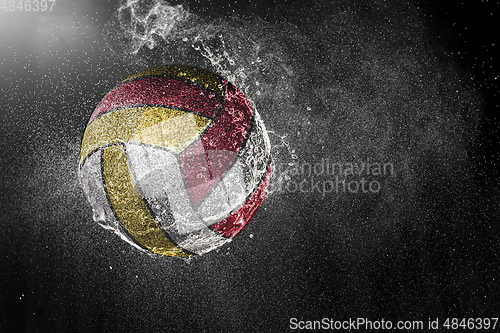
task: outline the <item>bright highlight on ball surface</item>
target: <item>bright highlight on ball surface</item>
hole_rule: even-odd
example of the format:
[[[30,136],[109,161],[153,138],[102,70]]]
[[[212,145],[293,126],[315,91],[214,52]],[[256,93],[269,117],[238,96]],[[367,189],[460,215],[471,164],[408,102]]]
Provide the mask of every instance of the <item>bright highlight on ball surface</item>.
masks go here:
[[[271,177],[271,159],[269,139],[263,122],[247,97],[228,81],[206,70],[188,66],[166,66],[149,69],[129,77],[104,97],[91,116],[82,141],[79,170],[82,186],[92,207],[95,221],[104,228],[111,230],[136,247],[149,253],[182,257],[206,253],[230,241],[250,223],[264,200]]]

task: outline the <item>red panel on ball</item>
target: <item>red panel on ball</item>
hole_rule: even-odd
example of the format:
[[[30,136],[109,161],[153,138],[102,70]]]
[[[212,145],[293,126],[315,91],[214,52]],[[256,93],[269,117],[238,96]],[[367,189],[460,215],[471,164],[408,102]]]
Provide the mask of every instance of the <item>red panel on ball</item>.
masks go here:
[[[266,196],[271,177],[271,165],[265,178],[259,187],[248,201],[237,211],[225,219],[212,226],[212,229],[217,231],[226,236],[231,237],[237,236],[252,220],[256,214]]]
[[[214,150],[238,152],[249,133],[252,116],[252,107],[250,102],[246,96],[238,89],[228,81],[224,80],[226,88],[225,100],[224,105],[217,119],[211,127],[202,138],[202,142],[206,151]]]
[[[97,107],[93,113],[90,120],[112,109],[128,106],[142,104],[158,105],[167,106],[189,110],[211,118],[215,117],[221,105],[221,100],[216,94],[196,84],[179,79],[151,77],[132,81],[118,87],[107,94]]]

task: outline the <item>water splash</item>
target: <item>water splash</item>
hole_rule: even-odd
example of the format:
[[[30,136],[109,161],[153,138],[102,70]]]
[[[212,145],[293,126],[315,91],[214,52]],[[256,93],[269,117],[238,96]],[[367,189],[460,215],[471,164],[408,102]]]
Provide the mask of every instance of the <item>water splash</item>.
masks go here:
[[[152,50],[157,45],[159,36],[164,40],[178,33],[178,28],[181,23],[189,19],[191,15],[182,5],[171,6],[162,0],[151,2],[136,0],[124,0],[120,5],[114,17],[116,18],[122,27],[128,26],[129,50],[130,54],[137,54],[141,48],[145,46]]]
[[[294,95],[293,80],[295,72],[287,54],[272,33],[270,24],[257,17],[251,20],[239,20],[235,18],[231,21],[220,18],[205,18],[190,12],[181,5],[174,6],[163,0],[156,0],[148,2],[136,0],[125,0],[120,3],[119,8],[104,28],[103,35],[114,58],[125,62],[132,73],[146,68],[172,64],[185,64],[206,69],[223,77],[237,86],[255,104],[266,98],[277,98]]]
[[[295,149],[291,145],[287,138],[288,134],[280,134],[275,131],[268,131],[272,138],[275,138],[271,141],[278,141],[272,145],[272,152],[275,162],[275,166],[271,180],[271,184],[270,188],[282,188],[285,183],[291,179],[289,175],[292,168],[298,163],[299,159]],[[279,192],[270,190],[268,195],[272,195]]]

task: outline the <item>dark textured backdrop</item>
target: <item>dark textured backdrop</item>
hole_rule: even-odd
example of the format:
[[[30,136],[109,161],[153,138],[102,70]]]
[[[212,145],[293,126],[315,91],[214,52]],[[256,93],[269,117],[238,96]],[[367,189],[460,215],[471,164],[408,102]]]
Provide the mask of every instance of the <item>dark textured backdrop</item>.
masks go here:
[[[500,5],[494,1],[385,1],[282,1],[270,5],[266,2],[204,1],[175,2],[129,1],[135,15],[123,1],[121,11],[117,2],[57,0],[52,12],[0,12],[1,181],[0,244],[0,332],[288,332],[291,316],[304,320],[367,318],[373,320],[425,320],[437,317],[499,317],[500,272],[499,209],[498,94],[500,77],[497,34]],[[225,76],[247,93],[259,111],[270,133],[275,165],[316,163],[325,158],[341,163],[386,162],[394,164],[394,175],[376,178],[383,184],[380,193],[291,193],[287,190],[271,192],[252,224],[228,246],[190,261],[173,258],[150,258],[93,223],[90,208],[78,184],[77,167],[80,141],[89,116],[104,94],[120,80],[141,69],[172,62],[203,67]],[[272,185],[302,180],[304,176],[276,172]]]

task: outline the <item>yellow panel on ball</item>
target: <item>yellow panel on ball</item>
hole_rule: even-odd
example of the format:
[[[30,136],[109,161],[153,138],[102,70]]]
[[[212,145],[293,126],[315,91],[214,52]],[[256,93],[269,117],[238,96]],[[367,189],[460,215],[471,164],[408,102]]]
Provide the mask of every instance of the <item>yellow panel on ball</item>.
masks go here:
[[[168,148],[176,153],[178,153],[185,149],[191,143],[198,138],[200,134],[209,126],[210,119],[193,113],[189,113],[174,109],[170,109],[155,107],[148,107],[145,111],[135,134],[130,138],[130,142],[142,143],[154,145]]]
[[[133,189],[137,187],[129,168],[126,156],[125,151],[122,145],[115,145],[104,148],[103,155],[103,172],[106,188],[110,201],[117,216],[131,236],[140,244],[151,251],[162,255],[184,257],[190,256],[190,254],[183,251],[177,247],[168,239],[163,231],[154,220],[142,196]]]
[[[104,146],[115,143],[126,142],[132,137],[136,130],[144,112],[142,108],[130,108],[126,109],[121,109],[105,114],[94,120],[87,126],[83,137],[80,155],[80,164],[93,151]]]
[[[113,111],[105,114],[97,118],[89,124],[85,132],[82,143],[80,163],[94,150],[114,143],[131,142],[150,144],[168,148],[177,153],[181,151],[198,138],[200,134],[208,127],[211,121],[210,119],[199,115],[174,109],[147,106],[145,107],[132,107]]]

